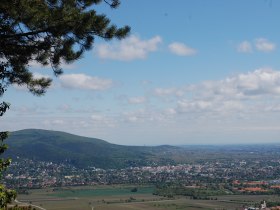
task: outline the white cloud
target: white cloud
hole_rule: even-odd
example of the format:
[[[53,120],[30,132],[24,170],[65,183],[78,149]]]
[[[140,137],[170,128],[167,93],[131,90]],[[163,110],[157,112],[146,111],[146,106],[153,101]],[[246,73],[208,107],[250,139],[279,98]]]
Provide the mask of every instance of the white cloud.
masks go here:
[[[159,110],[154,110],[140,109],[138,110],[121,113],[120,120],[124,122],[132,123],[136,123],[159,122],[163,122],[166,120],[166,116]],[[168,115],[170,115],[169,113]]]
[[[178,101],[178,111],[183,112],[190,112],[188,111],[195,112],[205,110],[211,108],[213,104],[209,101],[198,100],[196,101],[180,100],[182,101]]]
[[[141,96],[139,97],[132,97],[128,99],[128,102],[131,104],[142,104],[146,102],[147,101],[146,97]]]
[[[211,112],[214,113],[214,116],[223,115],[228,114],[232,112],[234,113],[243,111],[244,107],[242,103],[242,102],[234,100],[205,100],[202,99],[198,100],[181,100],[177,102],[176,112],[180,114],[186,112],[194,114]]]
[[[198,52],[196,50],[190,47],[185,45],[185,44],[177,42],[173,42],[175,43],[172,43],[168,46],[170,51],[175,54],[181,56],[189,56],[194,55]]]
[[[138,37],[134,35],[132,35],[126,39],[119,41],[121,42],[110,44],[101,44],[97,46],[97,54],[100,58],[105,59],[110,59],[117,60],[128,61],[136,59],[145,59],[147,56],[149,52],[153,52],[157,50],[158,49],[158,45],[162,42],[162,40],[160,36],[156,36],[148,40],[142,40]]]
[[[241,142],[247,140],[246,135],[255,135],[254,138],[264,139],[271,135],[277,139],[279,136],[279,126],[274,126],[279,124],[280,114],[280,71],[264,68],[248,72],[238,74],[219,80],[206,81],[178,87],[162,88],[157,88],[151,94],[144,97],[130,97],[125,96],[123,99],[124,110],[117,105],[116,109],[105,105],[106,111],[102,108],[95,107],[97,104],[86,104],[86,106],[78,109],[73,108],[64,102],[61,106],[56,106],[38,109],[31,107],[18,106],[19,110],[11,109],[12,116],[7,113],[5,122],[2,127],[8,129],[14,129],[30,127],[50,129],[56,129],[58,125],[60,130],[99,138],[118,143],[122,142],[124,133],[128,139],[140,139],[144,132],[147,143],[154,142],[154,139],[160,139],[165,138],[167,143],[178,143],[176,139],[182,139],[182,143],[190,139],[194,139],[193,143],[206,142],[208,140],[220,138],[220,142],[232,136],[232,143],[236,138]],[[138,106],[129,106],[126,102],[137,103],[144,103],[146,99],[150,101],[141,109],[137,109]],[[141,140],[129,142],[127,139],[128,144],[139,144]],[[17,124],[19,115],[25,124]],[[161,101],[161,98],[166,99],[172,98],[172,100]],[[58,110],[52,111],[53,107],[64,111]],[[30,114],[32,114],[32,122],[30,119]],[[74,79],[73,83],[78,82]],[[80,109],[84,110],[82,113]],[[119,136],[118,140],[115,139]],[[239,139],[243,136],[242,140]]]
[[[177,114],[177,111],[173,108],[168,108],[164,110],[164,115],[168,115],[168,116]]]
[[[206,98],[213,98],[215,97],[233,99],[231,98],[240,99],[245,99],[251,97],[266,95],[280,96],[280,72],[271,69],[267,69],[258,69],[254,71],[246,73],[239,74],[219,81],[207,81],[193,86],[195,93],[194,95],[199,98],[201,97]]]
[[[176,96],[178,97],[184,95],[184,90],[179,88],[156,88],[154,91],[154,95],[162,97],[167,96]]]
[[[248,53],[253,52],[253,47],[251,46],[254,46],[254,49],[261,52],[271,52],[275,50],[276,48],[276,44],[264,38],[258,38],[253,41],[253,45],[252,43],[248,41],[244,41],[240,43],[237,47],[237,51],[243,53]]]
[[[98,77],[94,77],[83,74],[64,74],[59,77],[62,87],[69,88],[78,89],[97,90],[105,90],[111,88],[113,85],[113,81],[109,79],[103,79]]]
[[[166,114],[171,113],[179,115],[182,113],[188,113],[190,115],[198,115],[202,116],[207,113],[212,113],[212,117],[231,115],[239,118],[241,114],[253,112],[261,112],[265,111],[270,112],[275,111],[279,111],[280,97],[280,71],[265,68],[259,69],[247,73],[243,73],[220,80],[216,81],[205,81],[197,84],[187,85],[185,87],[177,88],[156,88],[153,94],[168,101],[168,106],[170,106],[170,102],[174,103],[174,100],[171,101],[167,99],[176,99],[175,106],[173,103],[173,108],[169,108],[170,112],[165,112]],[[266,104],[268,97],[271,104],[273,101],[273,105],[269,104],[269,106]]]
[[[259,38],[255,40],[255,46],[258,51],[266,52],[270,52],[275,50],[276,48],[276,44],[273,43],[264,38]]]
[[[251,43],[247,41],[244,41],[240,43],[237,47],[237,51],[243,53],[248,53],[252,52],[252,48]]]
[[[116,125],[115,120],[113,118],[100,114],[94,114],[90,116],[92,117],[91,118],[93,125],[93,127],[115,127]]]
[[[246,74],[241,74],[235,77],[229,78],[228,80],[231,85],[236,87],[237,91],[242,93],[245,95],[265,95],[269,94],[274,95],[279,95],[280,97],[280,73],[279,71],[275,71],[271,69],[259,69],[252,72],[250,72]]]

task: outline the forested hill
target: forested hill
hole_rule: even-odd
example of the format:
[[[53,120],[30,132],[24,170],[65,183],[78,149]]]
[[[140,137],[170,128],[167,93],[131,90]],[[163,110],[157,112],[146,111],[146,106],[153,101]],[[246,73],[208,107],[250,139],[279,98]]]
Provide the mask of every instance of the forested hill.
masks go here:
[[[167,164],[174,163],[173,156],[179,148],[171,146],[157,146],[153,147],[139,146],[125,146],[112,144],[100,139],[83,137],[63,132],[44,130],[30,129],[12,132],[7,141],[9,148],[5,154],[7,156],[14,158],[18,157],[21,158],[27,158],[37,160],[68,163],[73,164],[74,166],[83,168],[91,166],[105,169],[112,168],[120,168],[134,166],[141,166],[155,164]]]

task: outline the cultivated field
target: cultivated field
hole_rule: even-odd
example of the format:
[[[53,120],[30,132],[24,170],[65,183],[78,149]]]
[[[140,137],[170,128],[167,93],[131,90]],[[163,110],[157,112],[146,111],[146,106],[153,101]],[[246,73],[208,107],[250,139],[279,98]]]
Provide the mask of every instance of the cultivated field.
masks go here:
[[[48,210],[129,210],[138,210],[142,209],[149,210],[185,210],[183,209],[192,210],[229,209],[230,210],[241,209],[245,205],[252,205],[259,203],[263,200],[280,201],[280,196],[264,195],[240,195],[218,196],[213,197],[214,200],[194,200],[187,197],[176,197],[172,199],[168,199],[163,197],[153,195],[154,186],[140,186],[118,185],[113,186],[94,186],[84,187],[52,188],[48,189],[32,190],[26,195],[21,194],[17,197],[19,201],[39,206]],[[131,192],[131,190],[137,186],[137,192]]]

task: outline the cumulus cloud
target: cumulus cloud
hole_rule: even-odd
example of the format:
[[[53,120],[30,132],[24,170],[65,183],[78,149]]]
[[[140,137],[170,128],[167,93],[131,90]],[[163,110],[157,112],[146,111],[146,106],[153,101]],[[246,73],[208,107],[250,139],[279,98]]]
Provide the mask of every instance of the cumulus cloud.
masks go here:
[[[162,97],[163,96],[176,96],[178,97],[184,95],[184,90],[179,88],[157,88],[153,91],[154,93],[154,95]]]
[[[146,97],[141,96],[139,97],[132,97],[128,99],[128,102],[131,104],[142,104],[146,102],[147,101]]]
[[[258,69],[251,72],[246,73],[242,73],[231,77],[225,78],[224,80],[216,81],[207,81],[193,86],[194,91],[196,97],[211,98],[216,97],[222,98],[226,98],[245,99],[251,97],[255,97],[259,96],[266,95],[280,96],[280,72],[270,69]]]
[[[136,110],[127,112],[123,112],[120,117],[120,119],[124,122],[133,123],[137,123],[154,122],[164,122],[166,119],[166,117],[164,113],[159,110],[155,110],[139,109],[140,110]]]
[[[197,139],[197,136],[202,135],[202,139],[215,139],[219,135],[224,132],[221,139],[226,139],[226,137],[235,134],[238,138],[240,131],[245,132],[242,128],[247,130],[255,128],[258,131],[267,129],[270,132],[269,128],[274,128],[276,139],[279,129],[275,125],[279,122],[280,108],[280,71],[264,68],[248,72],[238,74],[219,80],[206,81],[178,87],[163,88],[161,87],[157,88],[152,92],[152,96],[157,96],[152,99],[150,95],[146,97],[124,97],[122,105],[126,108],[119,112],[119,107],[115,110],[97,111],[89,110],[83,114],[79,111],[74,109],[80,115],[72,114],[73,110],[69,105],[63,103],[61,107],[54,106],[65,111],[60,110],[49,115],[52,108],[48,107],[48,109],[38,117],[32,117],[32,121],[30,121],[30,114],[22,114],[25,127],[43,127],[49,129],[54,129],[59,125],[62,130],[80,133],[82,135],[89,135],[106,139],[113,139],[117,136],[121,136],[120,133],[125,132],[135,138],[145,133],[153,136],[155,128],[160,137],[165,137],[169,140],[180,138],[185,139]],[[72,75],[71,79],[65,77],[72,88],[85,88],[92,77],[84,75]],[[15,113],[13,118],[8,115],[3,117],[10,117],[3,125],[7,129],[23,128],[21,124],[16,127],[13,126],[18,118],[18,114],[23,112],[34,113],[35,108],[31,107],[26,108],[19,105],[20,110]],[[128,102],[136,104],[145,103],[145,99],[150,101],[143,109],[136,109],[140,106],[128,106]],[[158,101],[158,99],[171,97],[173,100]],[[88,110],[88,107],[82,108]],[[71,86],[74,83],[75,87]]]
[[[102,114],[94,113],[96,114],[91,115],[91,119],[94,127],[115,127],[116,125],[115,120],[113,118],[106,116]]]
[[[97,46],[97,54],[100,58],[105,59],[119,60],[124,61],[128,61],[136,59],[144,59],[147,57],[148,53],[156,51],[158,49],[158,45],[162,42],[162,40],[160,36],[156,36],[150,39],[146,40],[142,40],[138,37],[134,35],[133,35],[125,39],[120,41],[120,42],[112,44],[101,44]]]
[[[280,102],[280,71],[264,68],[262,69],[258,69],[251,72],[238,74],[218,81],[205,81],[197,84],[187,85],[185,87],[175,88],[157,88],[153,91],[155,95],[169,101],[170,98],[176,99],[176,105],[172,108],[169,109],[171,113],[178,114],[186,112],[192,114],[197,113],[202,113],[211,112],[216,114],[214,115],[222,115],[232,113],[250,112],[265,111],[278,111]],[[268,97],[270,99],[270,103],[275,102],[275,104],[268,106],[266,103]]]
[[[177,107],[176,109],[178,113],[187,112],[192,113],[211,112],[222,114],[235,111],[242,111],[244,107],[240,101],[230,100],[206,100],[200,99],[202,100],[181,100],[177,102]]]
[[[181,100],[179,101],[178,102],[178,107],[179,111],[183,112],[186,111],[199,111],[209,109],[212,105],[213,104],[209,101],[205,101],[201,100],[193,101],[185,100]]]
[[[247,41],[244,41],[238,44],[237,49],[238,52],[245,53],[249,53],[254,51],[254,50],[258,51],[263,52],[271,52],[275,50],[276,48],[276,44],[264,38],[258,38],[251,42]],[[254,46],[254,49],[253,48]]]
[[[59,77],[61,84],[62,87],[67,88],[76,89],[95,90],[105,90],[111,88],[113,85],[113,81],[109,79],[103,79],[98,77],[94,77],[83,74],[64,74]]]
[[[252,52],[252,47],[251,43],[247,41],[244,41],[240,43],[237,47],[237,51],[243,53],[248,53]]]
[[[270,52],[275,50],[276,48],[276,44],[275,44],[264,38],[259,38],[255,40],[255,46],[258,51],[266,52]]]
[[[237,93],[241,93],[244,95],[261,95],[265,94],[278,95],[280,96],[280,73],[279,71],[275,71],[271,69],[259,69],[252,72],[250,72],[246,74],[240,74],[234,77],[226,79],[225,81],[233,88],[231,89],[235,88]]]
[[[190,47],[185,45],[185,44],[177,42],[173,42],[175,43],[172,43],[168,46],[170,51],[175,54],[181,56],[189,56],[194,55],[198,52],[196,50]]]
[[[246,73],[242,73],[234,76],[228,77],[222,80],[216,81],[208,81],[200,83],[201,84],[192,85],[192,88],[184,88],[188,90],[193,90],[197,93],[195,95],[199,97],[205,97],[205,91],[209,95],[210,92],[214,97],[221,96],[225,98],[236,98],[240,100],[241,96],[246,97],[265,95],[280,96],[280,71],[276,71],[272,69],[262,68],[263,69],[258,69],[251,72]]]

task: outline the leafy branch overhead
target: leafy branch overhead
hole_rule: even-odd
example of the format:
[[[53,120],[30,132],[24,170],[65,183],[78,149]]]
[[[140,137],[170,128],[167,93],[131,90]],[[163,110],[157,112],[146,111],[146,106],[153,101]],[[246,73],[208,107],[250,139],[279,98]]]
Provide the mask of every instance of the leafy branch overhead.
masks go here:
[[[11,84],[26,85],[32,93],[39,95],[44,93],[51,83],[51,79],[47,78],[35,79],[28,68],[30,62],[34,61],[44,65],[51,65],[55,75],[61,74],[62,70],[60,66],[62,62],[70,63],[80,58],[85,51],[93,47],[95,37],[99,37],[106,40],[109,40],[114,38],[121,39],[125,37],[129,34],[130,30],[129,26],[118,27],[110,22],[110,19],[103,14],[97,14],[95,9],[97,5],[103,2],[113,8],[117,8],[120,2],[116,0],[21,0],[1,1],[0,8],[0,78],[2,87],[6,87]]]

